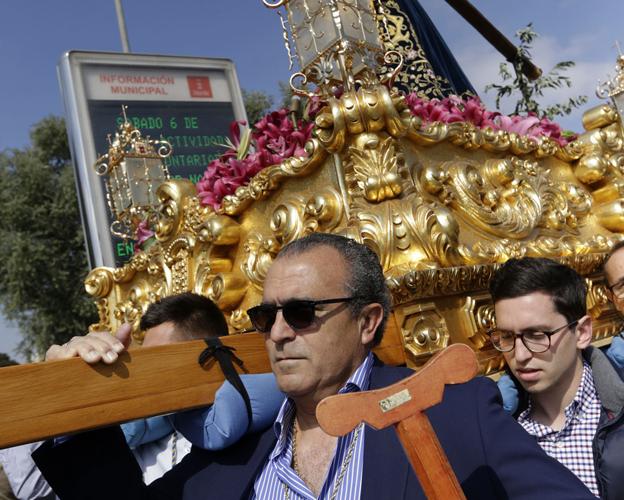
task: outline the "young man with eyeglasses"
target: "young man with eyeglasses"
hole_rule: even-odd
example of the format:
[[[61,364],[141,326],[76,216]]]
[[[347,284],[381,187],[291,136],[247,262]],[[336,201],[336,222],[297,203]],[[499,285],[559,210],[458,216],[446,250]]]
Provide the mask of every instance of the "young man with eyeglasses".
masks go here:
[[[624,384],[615,368],[601,351],[590,346],[592,335],[591,317],[586,313],[586,285],[584,279],[569,267],[548,259],[538,258],[509,259],[497,272],[489,285],[493,301],[497,327],[489,333],[493,345],[502,352],[508,368],[520,387],[520,406],[515,414],[519,424],[534,437],[547,454],[558,460],[579,477],[594,494],[603,498],[624,498]]]
[[[607,295],[620,315],[624,315],[624,239],[614,245],[605,260],[603,268],[607,284]],[[624,370],[624,330],[612,339],[611,347],[607,353],[620,370]]]
[[[382,388],[414,373],[407,368],[384,366],[370,351],[381,339],[390,308],[390,294],[377,256],[367,247],[342,236],[315,233],[285,246],[269,269],[264,284],[262,303],[248,311],[255,328],[264,333],[267,352],[279,387],[287,395],[273,426],[264,432],[249,435],[230,448],[216,453],[193,448],[183,461],[161,479],[145,487],[117,429],[111,428],[85,433],[72,440],[36,453],[37,463],[51,477],[62,498],[201,499],[308,500],[313,499],[334,500],[425,499],[424,493],[392,427],[379,431],[361,425],[340,439],[325,434],[316,420],[315,407],[324,398],[332,394]],[[498,390],[489,379],[479,377],[465,384],[447,386],[441,403],[426,411],[467,498],[478,500],[519,499],[585,499],[593,496],[572,473],[548,457],[500,406]],[[86,452],[97,448],[98,454]]]

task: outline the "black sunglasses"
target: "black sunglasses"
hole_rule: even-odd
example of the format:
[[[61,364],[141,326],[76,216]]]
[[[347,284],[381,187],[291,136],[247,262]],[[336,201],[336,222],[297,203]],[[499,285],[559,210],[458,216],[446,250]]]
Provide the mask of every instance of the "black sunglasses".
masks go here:
[[[281,309],[285,321],[293,330],[301,330],[307,328],[312,325],[315,319],[316,306],[323,304],[342,303],[352,301],[362,297],[356,296],[351,297],[317,300],[291,300],[280,306],[272,304],[262,304],[249,309],[247,313],[255,329],[260,332],[265,333],[269,333],[275,321],[277,313]]]

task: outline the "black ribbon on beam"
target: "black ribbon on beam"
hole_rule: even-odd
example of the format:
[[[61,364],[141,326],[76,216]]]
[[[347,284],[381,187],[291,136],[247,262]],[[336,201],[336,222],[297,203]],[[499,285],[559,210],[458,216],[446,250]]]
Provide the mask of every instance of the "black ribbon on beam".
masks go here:
[[[233,364],[234,362],[245,371],[244,362],[234,354],[235,348],[223,345],[218,337],[204,338],[207,347],[199,356],[198,362],[202,368],[205,364],[217,361],[227,381],[236,389],[243,399],[246,407],[248,418],[248,429],[251,425],[252,421],[252,413],[251,402],[247,391],[240,377]]]

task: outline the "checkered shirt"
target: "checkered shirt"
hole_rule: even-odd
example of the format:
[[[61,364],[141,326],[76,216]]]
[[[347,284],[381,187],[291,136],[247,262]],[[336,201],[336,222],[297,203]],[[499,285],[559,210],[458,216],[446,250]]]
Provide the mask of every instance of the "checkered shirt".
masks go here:
[[[573,400],[565,409],[565,423],[562,429],[558,431],[535,421],[530,417],[531,411],[531,405],[519,416],[518,421],[527,432],[536,438],[539,444],[548,455],[556,459],[570,470],[597,496],[599,496],[592,450],[592,442],[597,430],[601,411],[601,403],[594,385],[591,367],[585,361],[580,384]]]

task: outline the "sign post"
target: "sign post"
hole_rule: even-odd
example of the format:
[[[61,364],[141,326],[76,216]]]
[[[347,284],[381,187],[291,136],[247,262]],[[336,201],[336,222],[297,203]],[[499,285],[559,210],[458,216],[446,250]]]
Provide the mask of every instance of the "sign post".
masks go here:
[[[232,120],[246,120],[242,97],[233,63],[229,60],[185,57],[72,51],[63,55],[58,68],[60,82],[66,110],[67,124],[90,266],[121,266],[131,257],[133,245],[112,235],[110,231],[111,219],[107,204],[103,180],[96,173],[93,167],[96,158],[108,150],[107,136],[116,130],[123,119],[121,115],[122,105],[126,105],[128,120],[146,136],[156,139],[163,138],[173,145],[173,154],[165,160],[172,178],[187,178],[194,182],[200,180],[207,164],[221,154]]]

